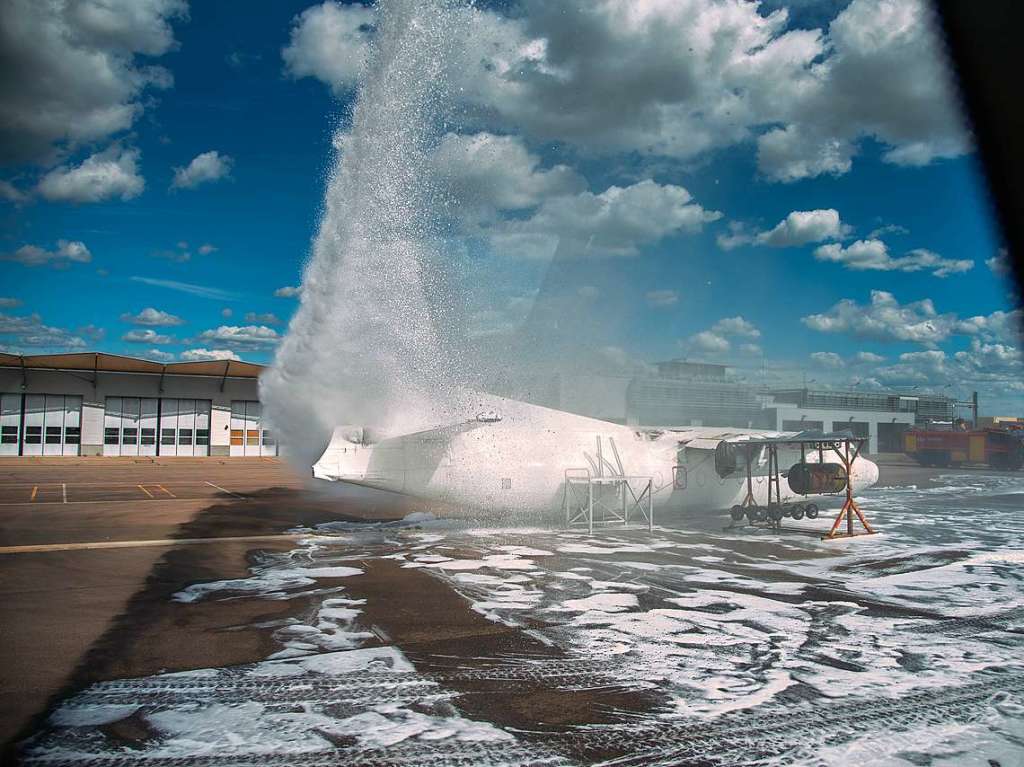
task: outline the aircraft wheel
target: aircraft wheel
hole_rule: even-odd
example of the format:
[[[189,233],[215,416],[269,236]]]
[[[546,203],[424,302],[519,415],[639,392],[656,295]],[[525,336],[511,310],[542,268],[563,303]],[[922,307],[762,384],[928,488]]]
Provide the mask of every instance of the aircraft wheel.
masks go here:
[[[755,521],[762,522],[766,520],[768,516],[768,510],[763,507],[756,507],[755,516]]]
[[[731,506],[730,513],[731,519],[736,522],[742,521],[746,515],[746,512],[743,506],[737,505]]]
[[[804,507],[801,505],[797,505],[792,508],[791,515],[793,520],[800,520],[804,517],[805,513]]]
[[[779,504],[773,504],[768,507],[768,515],[774,523],[782,520],[784,516],[784,510]]]
[[[819,513],[819,509],[817,505],[813,503],[808,503],[805,507],[804,511],[807,518],[812,520],[817,518]]]

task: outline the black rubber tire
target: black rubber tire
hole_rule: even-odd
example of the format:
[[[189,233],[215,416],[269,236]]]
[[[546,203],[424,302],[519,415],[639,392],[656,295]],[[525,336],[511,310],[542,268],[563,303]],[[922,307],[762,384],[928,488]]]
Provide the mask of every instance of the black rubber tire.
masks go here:
[[[813,503],[808,503],[804,509],[805,514],[807,518],[812,520],[817,518],[819,514],[819,509],[817,505]]]
[[[805,514],[805,510],[803,505],[797,505],[793,507],[791,512],[791,516],[793,520],[798,521],[802,519]]]
[[[737,505],[731,506],[730,513],[731,519],[736,522],[742,521],[746,515],[746,511],[743,506]]]
[[[755,507],[755,521],[759,522],[763,522],[767,520],[768,516],[768,512],[767,508],[763,507]]]

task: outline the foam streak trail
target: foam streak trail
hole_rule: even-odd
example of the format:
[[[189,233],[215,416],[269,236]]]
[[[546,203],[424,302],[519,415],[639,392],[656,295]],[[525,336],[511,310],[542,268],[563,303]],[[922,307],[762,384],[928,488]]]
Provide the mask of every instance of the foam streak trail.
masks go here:
[[[438,134],[437,121],[449,104],[450,45],[459,37],[464,15],[444,1],[391,0],[381,3],[376,37],[352,115],[351,129],[336,136],[337,160],[329,180],[321,224],[304,277],[302,302],[272,367],[260,384],[268,418],[296,460],[305,462],[322,448],[332,427],[339,423],[370,424],[385,428],[407,427],[435,419],[444,411],[454,367],[439,339],[424,286],[425,270],[436,261],[437,235],[436,213],[439,192],[428,170],[430,152]]]

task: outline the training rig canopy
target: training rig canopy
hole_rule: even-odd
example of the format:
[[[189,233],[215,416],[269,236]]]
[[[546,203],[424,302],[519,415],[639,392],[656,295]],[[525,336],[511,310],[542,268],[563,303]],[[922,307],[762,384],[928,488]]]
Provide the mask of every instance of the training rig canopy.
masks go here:
[[[789,437],[767,437],[727,442],[742,455],[745,467],[747,492],[744,501],[733,509],[733,520],[738,521],[745,516],[768,521],[771,526],[778,529],[785,514],[785,507],[781,498],[781,471],[778,452],[779,447],[799,447],[801,462],[795,466],[824,466],[826,457],[837,456],[846,478],[843,484],[845,492],[844,504],[827,534],[821,537],[826,540],[874,534],[874,530],[853,498],[853,464],[868,440],[864,437],[857,437],[848,432],[824,432],[806,431]],[[766,450],[768,461],[768,490],[767,507],[759,507],[754,497],[752,468],[757,450],[762,447]],[[817,515],[817,505],[807,504],[808,516],[812,518]],[[806,463],[807,454],[818,453],[818,464]],[[856,532],[854,521],[855,516],[863,529]],[[845,531],[839,531],[845,519]]]

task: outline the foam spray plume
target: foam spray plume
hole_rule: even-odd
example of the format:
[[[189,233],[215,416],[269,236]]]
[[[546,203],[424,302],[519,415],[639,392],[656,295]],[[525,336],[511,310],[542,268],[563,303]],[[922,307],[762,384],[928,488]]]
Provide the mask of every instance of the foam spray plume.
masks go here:
[[[336,135],[337,159],[329,179],[320,227],[303,279],[301,304],[271,367],[260,383],[267,416],[293,460],[308,464],[328,440],[331,428],[340,423],[370,425],[385,429],[414,428],[437,421],[449,410],[457,382],[453,355],[438,333],[438,311],[449,302],[429,292],[431,266],[439,263],[438,225],[434,215],[439,194],[428,168],[430,152],[437,137],[436,124],[450,103],[445,69],[460,26],[458,10],[444,1],[390,0],[379,5],[377,30],[348,129]]]

